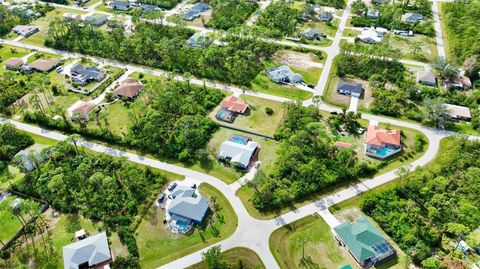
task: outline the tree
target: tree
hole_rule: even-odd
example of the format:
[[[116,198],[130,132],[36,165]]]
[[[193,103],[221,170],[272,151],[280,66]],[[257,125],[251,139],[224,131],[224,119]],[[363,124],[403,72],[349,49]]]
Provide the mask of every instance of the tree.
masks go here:
[[[323,97],[320,95],[315,95],[312,97],[312,101],[317,108],[318,108],[320,104],[322,101]]]
[[[432,65],[432,67],[437,76],[438,76],[445,80],[450,81],[458,77],[459,73],[459,69],[448,61],[447,59],[443,58],[439,58],[435,60],[435,61]]]
[[[423,106],[424,104],[423,111],[423,118],[426,123],[431,126],[441,129],[445,129],[449,116],[447,108],[441,98],[433,99],[428,98],[424,100]]]
[[[419,51],[423,48],[423,43],[419,41],[415,41],[413,42],[412,42],[410,46],[411,46],[411,51],[412,49],[413,55],[415,57],[419,56],[417,55]]]
[[[219,245],[215,246],[214,246],[205,252],[202,253],[202,260],[207,263],[208,267],[208,269],[226,269],[230,268],[226,261],[223,260],[221,252],[221,248]]]
[[[301,233],[298,238],[296,238],[295,242],[294,242],[297,246],[302,248],[302,260],[306,259],[305,258],[305,245],[312,240],[312,236],[311,232],[306,231],[302,233]]]
[[[361,0],[356,0],[356,1],[352,3],[351,8],[352,12],[357,15],[362,15],[366,12],[367,8],[366,4]]]

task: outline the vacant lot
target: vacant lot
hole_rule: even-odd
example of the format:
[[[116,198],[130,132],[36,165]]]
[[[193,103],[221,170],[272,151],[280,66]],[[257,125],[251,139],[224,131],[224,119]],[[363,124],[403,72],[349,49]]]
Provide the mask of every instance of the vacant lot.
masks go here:
[[[246,248],[242,248],[238,247],[239,248],[234,248],[226,251],[222,253],[222,258],[226,261],[231,264],[237,264],[240,260],[244,266],[241,268],[256,269],[264,269],[265,267],[257,254],[251,250]],[[203,261],[188,268],[189,269],[208,269],[208,265]]]

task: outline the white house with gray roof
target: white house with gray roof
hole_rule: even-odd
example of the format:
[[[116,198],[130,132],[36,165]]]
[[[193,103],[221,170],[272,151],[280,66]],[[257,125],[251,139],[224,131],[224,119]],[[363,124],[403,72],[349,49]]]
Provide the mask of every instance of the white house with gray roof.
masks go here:
[[[337,85],[337,93],[350,96],[359,97],[361,96],[363,91],[363,87],[362,84],[356,83],[349,83],[344,81],[340,81]]]
[[[405,22],[412,23],[418,23],[422,21],[424,17],[422,14],[412,13],[406,13],[402,16],[401,20]]]
[[[294,73],[288,66],[284,65],[285,66],[281,66],[267,69],[266,72],[267,74],[273,82],[278,83],[291,83],[295,84],[303,82],[303,76],[297,73]]]
[[[104,232],[91,236],[79,241],[63,247],[63,255],[64,267],[65,269],[96,268],[109,268],[108,264],[109,265],[112,260],[111,254],[107,239],[106,233]]]
[[[196,195],[196,190],[190,187],[180,185],[173,190],[171,194],[172,201],[168,207],[168,212],[170,216],[172,221],[170,225],[171,227],[173,221],[173,224],[180,227],[180,228],[184,225],[188,226],[194,224],[201,224],[209,209],[209,205],[208,201],[204,198]]]

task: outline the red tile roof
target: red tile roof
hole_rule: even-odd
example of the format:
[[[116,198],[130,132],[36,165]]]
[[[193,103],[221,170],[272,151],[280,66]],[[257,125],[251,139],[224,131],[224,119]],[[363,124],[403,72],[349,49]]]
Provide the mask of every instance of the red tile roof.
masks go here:
[[[222,104],[222,108],[224,108],[230,111],[238,113],[245,113],[249,106],[248,105],[248,104],[238,99],[237,97],[233,96],[230,96],[226,97]]]
[[[344,142],[340,141],[336,141],[335,143],[335,147],[336,146],[340,148],[348,148],[352,146],[351,144]]]
[[[382,143],[394,145],[399,146],[401,145],[401,138],[400,131],[398,130],[388,130],[382,129],[377,126],[373,125],[372,125],[368,127],[368,128],[366,136],[366,143],[370,145],[381,146],[382,146]]]
[[[121,85],[114,90],[113,93],[114,96],[125,96],[131,98],[137,96],[139,92],[143,89],[143,84],[139,81],[133,78],[128,77],[125,81],[121,83]]]

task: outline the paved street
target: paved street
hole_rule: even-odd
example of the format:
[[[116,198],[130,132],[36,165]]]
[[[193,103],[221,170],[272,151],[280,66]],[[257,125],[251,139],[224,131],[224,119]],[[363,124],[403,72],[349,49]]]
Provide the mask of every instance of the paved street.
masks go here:
[[[224,251],[236,247],[243,247],[250,248],[258,254],[267,268],[272,269],[280,268],[270,251],[269,240],[271,233],[280,227],[315,213],[319,213],[331,227],[336,226],[339,221],[328,211],[329,207],[398,178],[398,170],[393,171],[359,182],[330,195],[270,220],[259,220],[251,217],[235,192],[240,187],[242,182],[238,181],[230,185],[212,176],[196,171],[114,148],[87,141],[81,139],[80,144],[88,149],[118,157],[122,157],[133,162],[178,174],[192,179],[210,184],[222,192],[229,201],[238,217],[238,227],[232,236],[218,243]],[[420,131],[429,139],[429,146],[425,154],[411,164],[410,169],[425,165],[434,159],[439,149],[441,139],[454,133],[431,129],[414,123],[363,113],[362,118],[374,122],[383,122]],[[274,43],[291,45],[325,51],[328,55],[320,78],[315,88],[315,95],[323,95],[325,90],[335,56],[340,53],[339,46],[349,15],[350,7],[353,0],[349,0],[348,5],[341,18],[340,25],[330,47],[324,47],[272,40],[266,40]],[[197,85],[201,85],[231,92],[238,96],[243,93],[248,95],[281,102],[290,100],[286,98],[243,90],[235,86],[211,82],[207,82],[193,77],[190,82]],[[87,57],[94,62],[126,69],[130,72],[140,72],[157,76],[168,76],[168,72],[94,57]],[[0,118],[1,123],[10,122],[20,129],[28,132],[60,141],[68,138],[67,136],[58,132],[45,130],[39,127],[15,121]],[[43,52],[56,54],[71,58],[85,57],[84,55],[24,44],[20,41],[1,40],[6,44]],[[160,267],[165,269],[178,268],[184,268],[201,261],[201,254],[206,248],[186,256]],[[437,35],[437,43],[440,56],[445,55],[442,36],[438,16],[437,0],[433,0],[435,28]],[[324,104],[320,104],[319,108],[326,111],[340,111],[340,109]],[[189,1],[185,0],[177,7],[175,11],[167,15],[172,15]],[[425,64],[412,61],[401,61],[405,63],[426,65]],[[303,105],[313,104],[312,100],[303,101]],[[186,78],[179,76],[178,80],[185,82]],[[251,180],[251,174],[242,180]],[[104,12],[96,12],[103,14],[112,14]]]

